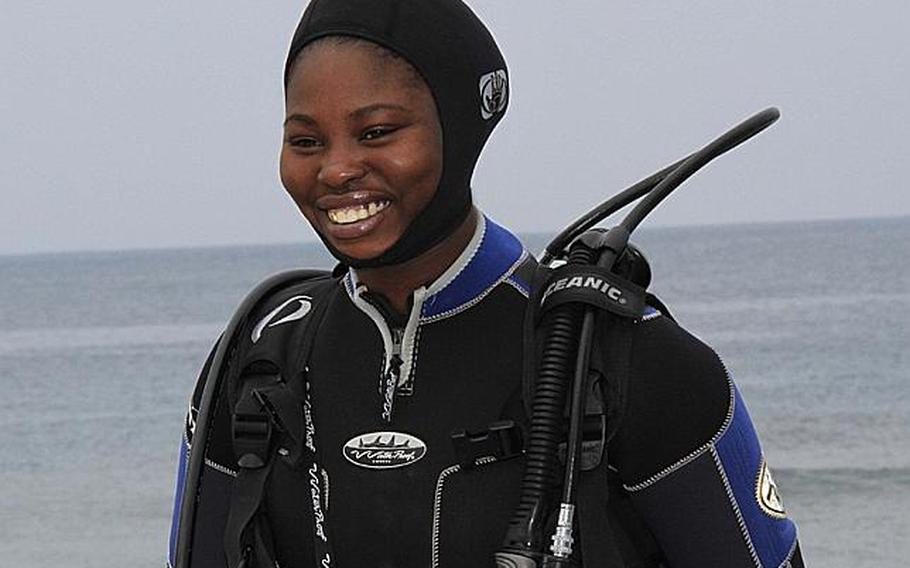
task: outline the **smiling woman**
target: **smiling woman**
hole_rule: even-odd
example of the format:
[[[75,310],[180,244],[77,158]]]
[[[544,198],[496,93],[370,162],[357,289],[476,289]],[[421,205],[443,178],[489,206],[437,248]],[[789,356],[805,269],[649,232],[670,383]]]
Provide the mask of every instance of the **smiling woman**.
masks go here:
[[[561,418],[564,401],[531,408],[522,379],[526,367],[534,368],[540,343],[525,335],[526,314],[536,310],[537,263],[514,236],[472,206],[471,178],[479,153],[509,104],[509,73],[490,32],[460,0],[313,0],[293,37],[285,69],[286,111],[280,166],[284,188],[340,264],[332,275],[295,272],[292,279],[268,281],[244,303],[205,367],[191,404],[181,462],[171,559],[178,567],[465,567],[492,566],[495,551],[501,566],[572,565],[651,568],[801,566],[794,524],[787,519],[745,407],[717,355],[653,306],[633,309],[627,334],[619,339],[602,328],[596,336],[611,355],[623,347],[628,369],[589,369],[608,378],[592,384],[611,405],[602,407],[601,449],[610,441],[609,463],[599,453],[595,469],[582,476],[578,526],[583,545],[572,550],[572,514],[536,508],[532,539],[515,538],[515,512],[526,506],[522,486],[532,482],[555,494],[560,483],[533,471],[539,455],[553,462],[566,432],[541,437],[532,419],[544,414]],[[575,334],[561,330],[565,354],[578,349]],[[570,534],[552,545],[541,535],[555,529]],[[540,382],[538,391],[549,397],[550,383]]]
[[[365,41],[340,41],[334,36],[310,44],[298,55],[289,75],[287,90],[285,132],[281,156],[281,177],[286,189],[303,214],[331,249],[356,261],[373,259],[390,249],[401,237],[411,223],[430,201],[436,190],[442,171],[442,134],[434,100],[423,79],[414,80],[415,69],[403,60],[385,55],[386,50]]]

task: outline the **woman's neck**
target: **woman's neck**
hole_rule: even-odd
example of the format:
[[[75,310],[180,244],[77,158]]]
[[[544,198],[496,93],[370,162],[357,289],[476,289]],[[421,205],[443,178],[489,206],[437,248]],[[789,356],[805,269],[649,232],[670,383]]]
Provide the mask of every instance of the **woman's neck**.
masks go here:
[[[451,235],[427,251],[412,259],[396,265],[357,269],[357,280],[366,285],[371,293],[382,295],[394,310],[400,314],[407,314],[409,310],[409,298],[414,290],[435,280],[454,262],[467,246],[475,231],[479,214],[474,208]]]

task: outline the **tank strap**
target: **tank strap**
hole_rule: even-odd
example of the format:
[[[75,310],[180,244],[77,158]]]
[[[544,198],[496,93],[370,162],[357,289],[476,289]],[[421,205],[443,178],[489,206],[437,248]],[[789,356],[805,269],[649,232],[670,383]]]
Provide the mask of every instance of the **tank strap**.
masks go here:
[[[582,567],[626,568],[627,566],[618,550],[617,539],[613,532],[608,513],[608,496],[606,471],[608,467],[604,464],[593,471],[580,476],[578,490],[578,506],[577,504]]]

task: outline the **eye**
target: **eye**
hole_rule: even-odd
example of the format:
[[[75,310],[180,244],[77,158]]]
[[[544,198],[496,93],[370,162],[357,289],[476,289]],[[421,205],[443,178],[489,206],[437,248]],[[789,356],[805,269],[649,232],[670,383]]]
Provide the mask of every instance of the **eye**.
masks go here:
[[[311,149],[320,147],[322,144],[318,139],[310,136],[291,136],[287,138],[287,144],[294,148],[305,149]]]
[[[389,126],[383,125],[369,128],[362,133],[361,139],[365,141],[371,141],[380,139],[394,132],[397,128]]]

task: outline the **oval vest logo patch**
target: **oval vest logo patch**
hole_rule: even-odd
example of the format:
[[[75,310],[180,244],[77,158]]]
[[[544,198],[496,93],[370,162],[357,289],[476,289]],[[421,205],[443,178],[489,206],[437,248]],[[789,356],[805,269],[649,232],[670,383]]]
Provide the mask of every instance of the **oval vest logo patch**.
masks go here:
[[[357,466],[372,469],[390,469],[408,466],[420,460],[426,454],[427,448],[425,443],[420,439],[406,433],[387,431],[380,431],[361,434],[349,440],[343,447],[343,453],[346,459]]]
[[[774,518],[786,518],[786,513],[776,484],[774,481],[767,463],[763,459],[760,468],[756,488],[756,495],[760,508],[768,515]]]

